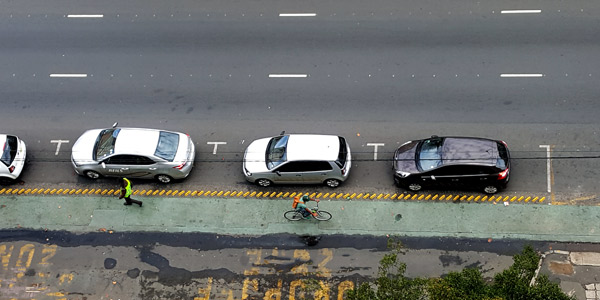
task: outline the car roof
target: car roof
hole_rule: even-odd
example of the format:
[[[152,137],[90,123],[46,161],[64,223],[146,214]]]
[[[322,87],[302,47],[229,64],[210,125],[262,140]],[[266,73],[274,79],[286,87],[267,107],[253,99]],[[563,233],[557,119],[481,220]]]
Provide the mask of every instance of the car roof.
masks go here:
[[[287,161],[312,160],[317,160],[334,161],[338,158],[340,147],[340,141],[338,136],[330,135],[304,134],[290,134],[288,139],[287,148]]]
[[[116,140],[114,154],[135,154],[149,156],[154,156],[158,142],[160,130],[152,129],[130,128],[121,128]]]
[[[442,152],[442,159],[445,165],[448,164],[470,164],[495,166],[499,156],[496,141],[482,138],[458,137],[445,137],[444,140]]]

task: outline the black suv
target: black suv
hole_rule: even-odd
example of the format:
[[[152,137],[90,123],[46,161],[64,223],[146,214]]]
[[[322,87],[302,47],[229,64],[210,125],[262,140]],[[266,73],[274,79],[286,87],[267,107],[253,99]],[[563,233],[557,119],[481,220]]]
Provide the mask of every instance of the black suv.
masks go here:
[[[483,189],[484,193],[493,194],[504,188],[509,181],[510,163],[510,155],[506,142],[482,138],[464,137],[443,137],[433,136],[429,139],[410,141],[402,145],[396,150],[393,158],[394,180],[397,185],[413,191],[420,191],[423,187],[454,188],[472,188]]]

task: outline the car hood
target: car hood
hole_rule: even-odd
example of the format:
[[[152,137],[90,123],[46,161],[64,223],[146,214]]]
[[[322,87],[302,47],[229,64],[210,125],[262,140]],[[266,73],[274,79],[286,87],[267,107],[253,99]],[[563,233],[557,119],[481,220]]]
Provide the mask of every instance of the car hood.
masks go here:
[[[415,173],[419,172],[419,171],[416,165],[416,160],[415,155],[418,143],[418,141],[410,141],[400,146],[396,151],[394,155],[394,163],[393,165],[394,171],[400,171],[410,173]]]
[[[79,137],[75,143],[72,148],[72,154],[71,156],[74,161],[79,164],[92,163],[96,163],[93,159],[93,152],[94,146],[99,135],[102,129],[93,129],[85,132]]]
[[[253,141],[247,148],[244,155],[244,166],[246,170],[252,173],[263,172],[269,171],[266,164],[265,157],[266,153],[266,149],[271,138],[264,138]]]

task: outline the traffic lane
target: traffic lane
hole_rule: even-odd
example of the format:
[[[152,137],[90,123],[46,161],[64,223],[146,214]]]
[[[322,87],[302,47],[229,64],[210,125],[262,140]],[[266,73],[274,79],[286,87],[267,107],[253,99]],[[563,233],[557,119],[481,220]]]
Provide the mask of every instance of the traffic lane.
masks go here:
[[[115,233],[106,232],[78,235],[62,232],[41,232],[13,231],[0,233],[4,237],[1,245],[8,268],[0,269],[3,278],[12,282],[10,294],[16,293],[16,297],[30,293],[45,297],[63,294],[103,295],[115,298],[184,298],[209,295],[218,297],[221,293],[239,295],[246,292],[248,296],[263,296],[274,289],[286,297],[301,292],[292,288],[301,280],[313,280],[330,287],[330,294],[336,296],[350,284],[358,284],[375,276],[379,259],[391,250],[387,248],[388,238],[364,236],[325,236],[312,239],[290,235],[251,237],[235,237],[207,234]],[[407,264],[406,277],[439,277],[452,271],[459,271],[466,267],[475,267],[481,270],[485,278],[491,278],[512,264],[512,255],[519,253],[527,242],[518,240],[494,241],[455,239],[397,239],[403,246],[399,260]],[[544,251],[551,247],[559,250],[562,244],[534,243],[537,250]]]
[[[234,120],[318,120],[341,121],[350,120],[413,121],[434,120],[438,122],[453,122],[464,119],[467,111],[469,123],[487,123],[495,119],[499,123],[552,123],[556,122],[594,124],[597,120],[595,113],[598,103],[593,99],[599,91],[596,75],[578,72],[565,74],[552,73],[540,78],[501,78],[499,73],[457,75],[449,72],[430,74],[404,72],[400,74],[373,73],[355,70],[354,74],[332,73],[315,73],[306,78],[268,78],[269,70],[264,69],[265,73],[239,74],[213,73],[175,74],[155,72],[155,65],[146,65],[147,73],[109,73],[93,74],[86,78],[50,78],[47,74],[10,76],[0,83],[7,95],[6,109],[10,112],[21,111],[28,116],[44,118],[84,118],[94,120],[106,117],[136,119],[151,118],[160,122],[175,122],[172,120],[199,118],[217,120],[224,118]],[[69,109],[69,115],[65,115],[61,109]],[[58,73],[65,69],[55,67]]]
[[[352,65],[363,61],[367,64],[389,66],[397,64],[408,67],[403,61],[414,61],[415,65],[423,67],[434,65],[441,70],[476,70],[494,66],[511,68],[518,67],[561,68],[581,63],[582,70],[595,70],[576,59],[594,61],[594,49],[598,47],[595,18],[563,19],[545,17],[534,21],[527,18],[508,21],[504,19],[484,20],[423,18],[379,21],[366,20],[361,22],[317,20],[309,22],[295,22],[227,21],[199,20],[187,22],[168,21],[162,22],[151,18],[133,22],[85,22],[80,24],[63,22],[40,25],[23,20],[13,20],[0,33],[7,42],[2,48],[11,57],[6,62],[13,69],[25,68],[35,62],[44,73],[47,63],[63,62],[77,65],[89,60],[91,65],[98,65],[97,60],[112,57],[116,66],[109,65],[117,74],[122,60],[118,56],[127,56],[131,61],[126,66],[135,67],[153,56],[167,53],[196,59],[185,61],[210,69],[216,66],[234,71],[232,65],[243,69],[246,64],[284,66],[288,63],[300,66],[308,64],[322,66],[326,63],[346,62]],[[158,70],[170,71],[175,70],[161,65]],[[190,67],[176,66],[187,73]]]

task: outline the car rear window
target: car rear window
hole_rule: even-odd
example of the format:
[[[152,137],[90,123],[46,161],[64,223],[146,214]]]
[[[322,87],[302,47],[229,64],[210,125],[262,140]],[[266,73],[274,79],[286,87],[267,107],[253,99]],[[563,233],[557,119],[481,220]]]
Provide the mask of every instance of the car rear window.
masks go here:
[[[112,154],[114,152],[114,148],[117,137],[120,131],[120,127],[116,129],[106,129],[100,132],[95,145],[94,154],[94,159],[99,160],[103,158],[108,155]]]
[[[285,135],[286,136],[278,136],[271,139],[267,147],[266,158],[267,168],[272,169],[287,160],[287,155],[286,155],[289,136]]]
[[[497,141],[497,145],[499,156],[497,160],[496,166],[501,169],[503,170],[507,168],[509,164],[509,153],[507,147],[502,143]]]
[[[14,160],[16,156],[18,146],[18,142],[16,137],[14,136],[9,136],[11,135],[7,136],[6,140],[3,146],[2,155],[0,159],[7,167],[11,165]]]
[[[174,133],[170,132],[160,131],[159,138],[156,150],[154,154],[155,156],[159,157],[168,161],[173,161],[177,152],[179,144],[179,134]]]
[[[340,148],[337,160],[336,159],[336,164],[341,168],[343,168],[345,166],[347,159],[348,154],[346,140],[345,142],[345,138],[341,137],[339,137],[340,144]]]

